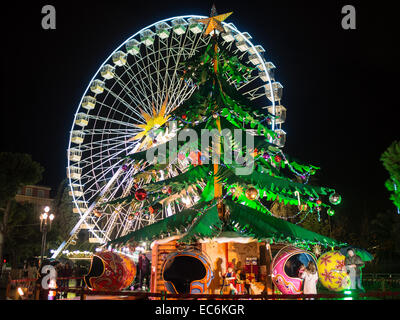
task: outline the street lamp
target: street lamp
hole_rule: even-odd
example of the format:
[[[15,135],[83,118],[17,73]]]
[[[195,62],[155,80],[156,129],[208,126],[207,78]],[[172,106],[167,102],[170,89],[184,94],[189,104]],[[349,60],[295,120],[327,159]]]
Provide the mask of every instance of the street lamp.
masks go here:
[[[51,224],[54,218],[55,218],[54,214],[49,214],[50,210],[50,209],[47,205],[44,209],[44,214],[43,212],[40,216],[40,230],[42,233],[41,255],[40,262],[40,266],[42,266],[44,253],[46,246],[46,239],[47,231],[51,229]]]

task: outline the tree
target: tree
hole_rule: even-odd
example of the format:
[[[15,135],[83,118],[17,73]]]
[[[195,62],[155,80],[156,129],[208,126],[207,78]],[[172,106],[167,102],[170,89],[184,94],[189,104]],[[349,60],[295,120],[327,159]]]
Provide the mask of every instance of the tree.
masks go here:
[[[53,227],[49,239],[52,245],[57,246],[64,240],[68,238],[69,232],[76,223],[78,219],[78,215],[73,213],[73,204],[69,195],[68,179],[64,179],[59,185],[53,204],[53,208],[54,214],[56,218],[53,223]]]
[[[258,222],[267,223],[263,216],[269,216],[272,212],[260,201],[278,201],[286,205],[306,205],[310,209],[330,209],[324,197],[335,194],[335,190],[331,188],[313,186],[305,183],[319,168],[315,166],[302,164],[296,159],[284,153],[273,142],[279,135],[268,125],[274,117],[272,114],[261,114],[257,105],[238,91],[237,87],[248,79],[253,68],[243,64],[227,49],[220,46],[218,36],[214,35],[205,51],[200,52],[184,62],[181,80],[196,88],[191,97],[173,111],[172,115],[165,116],[165,109],[168,99],[167,95],[159,113],[153,110],[153,115],[143,114],[148,123],[138,126],[144,130],[132,139],[140,142],[139,152],[127,156],[127,160],[135,160],[138,167],[133,177],[137,183],[136,189],[131,195],[102,203],[101,207],[114,204],[135,206],[142,215],[153,212],[153,207],[157,204],[167,206],[176,202],[180,203],[182,215],[175,217],[175,224],[168,226],[168,222],[161,226],[162,232],[172,233],[176,232],[177,226],[184,227],[186,235],[183,241],[190,241],[217,234],[221,229],[239,231],[244,235],[257,236],[253,228]],[[170,116],[178,120],[176,136],[164,143],[156,143],[167,135],[166,123]],[[188,142],[178,139],[181,133],[190,133],[195,137]],[[273,232],[277,240],[288,239],[279,231]],[[202,143],[206,134],[212,141],[211,146]],[[188,159],[190,163],[185,167],[176,165]],[[158,151],[157,158],[149,159],[148,155]],[[191,201],[189,196],[196,197],[198,201]],[[159,158],[167,160],[160,164]],[[256,134],[250,136],[249,130]],[[233,215],[239,218],[234,221]],[[214,155],[220,161],[215,161]],[[302,182],[297,181],[299,176]],[[252,223],[243,222],[252,220]]]
[[[19,188],[25,185],[38,183],[42,178],[42,174],[44,170],[39,163],[33,161],[30,155],[20,153],[0,152],[0,210],[1,214],[0,216],[1,220],[0,227],[0,271],[3,264],[3,252],[5,240],[9,232],[8,227],[11,208],[13,200],[17,193]]]
[[[33,256],[40,254],[41,235],[39,231],[39,224],[36,218],[32,213],[34,209],[33,203],[20,203],[13,200],[12,199],[10,207],[7,226],[7,231],[5,239],[5,243],[4,254],[10,256],[11,267],[16,268],[21,262],[21,261]]]
[[[381,156],[380,160],[382,161],[384,167],[388,172],[391,178],[387,180],[385,184],[386,188],[391,192],[390,198],[398,209],[398,213],[400,213],[400,141],[394,141],[388,148]]]

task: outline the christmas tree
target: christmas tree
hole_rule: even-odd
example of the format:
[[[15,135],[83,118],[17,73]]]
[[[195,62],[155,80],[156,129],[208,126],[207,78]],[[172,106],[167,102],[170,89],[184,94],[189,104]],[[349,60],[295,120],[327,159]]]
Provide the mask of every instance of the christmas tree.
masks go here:
[[[204,35],[213,37],[207,48],[184,62],[181,80],[196,88],[191,97],[169,115],[165,115],[165,106],[168,100],[167,96],[162,108],[153,118],[144,114],[148,124],[140,126],[144,131],[131,139],[140,140],[140,151],[126,157],[137,164],[139,171],[133,178],[136,183],[133,194],[103,204],[119,204],[130,205],[142,212],[151,213],[176,201],[184,204],[184,209],[164,219],[111,242],[116,243],[125,242],[133,237],[137,240],[149,240],[175,234],[182,234],[181,242],[192,243],[202,238],[208,238],[235,233],[240,235],[273,241],[288,241],[299,245],[316,243],[332,246],[339,244],[334,240],[317,234],[273,216],[268,207],[270,203],[278,201],[286,205],[293,205],[306,214],[313,212],[319,216],[322,210],[331,215],[335,214],[330,204],[340,204],[340,196],[331,188],[308,185],[308,179],[320,168],[309,164],[304,164],[284,153],[273,141],[280,137],[271,127],[275,115],[261,112],[259,107],[238,91],[237,87],[247,80],[253,68],[240,62],[238,58],[219,45],[219,32],[223,32],[221,22],[230,14],[218,15],[214,11],[210,18],[197,20],[206,25]],[[176,162],[187,162],[187,167],[176,166]],[[189,143],[183,137],[190,137]]]

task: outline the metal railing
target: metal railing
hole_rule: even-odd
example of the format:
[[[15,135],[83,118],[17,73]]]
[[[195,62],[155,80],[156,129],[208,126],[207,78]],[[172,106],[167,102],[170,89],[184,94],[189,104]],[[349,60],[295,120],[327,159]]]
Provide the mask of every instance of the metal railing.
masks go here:
[[[6,297],[10,299],[37,300],[43,299],[48,297],[48,292],[52,290],[52,299],[59,299],[59,295],[62,293],[66,294],[71,293],[75,295],[74,299],[85,300],[90,296],[96,296],[96,299],[104,299],[107,297],[119,297],[119,300],[130,299],[135,300],[139,299],[146,300],[166,300],[170,299],[189,300],[288,300],[286,299],[295,300],[314,299],[318,300],[325,299],[331,299],[340,300],[351,299],[355,300],[362,299],[400,299],[400,289],[391,291],[387,290],[377,290],[357,293],[352,291],[345,291],[345,293],[330,293],[308,294],[284,295],[286,294],[269,294],[265,293],[259,294],[241,294],[237,295],[225,294],[172,294],[165,292],[158,293],[146,292],[128,291],[124,290],[120,291],[92,291],[86,288],[82,277],[75,277],[63,278],[59,277],[57,281],[81,280],[81,287],[75,287],[70,286],[66,287],[60,286],[54,289],[42,289],[38,279],[22,279],[9,281],[7,287]],[[23,294],[18,293],[18,287],[22,290]],[[387,280],[396,279],[393,277]]]

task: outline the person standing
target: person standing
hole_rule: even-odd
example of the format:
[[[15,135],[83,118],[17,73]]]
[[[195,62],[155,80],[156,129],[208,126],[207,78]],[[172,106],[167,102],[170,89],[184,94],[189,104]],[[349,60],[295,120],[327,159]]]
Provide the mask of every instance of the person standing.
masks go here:
[[[307,266],[304,270],[300,277],[304,279],[304,286],[303,293],[306,294],[317,294],[317,290],[316,287],[318,280],[318,275],[315,264],[313,261],[309,261]]]
[[[361,268],[364,267],[364,263],[360,257],[353,252],[355,251],[351,248],[347,250],[347,254],[345,260],[345,266],[349,273],[351,282],[351,289],[358,289],[362,291],[363,292],[365,292],[361,282]]]
[[[137,270],[139,281],[139,290],[142,290],[143,288],[145,278],[147,283],[148,283],[150,271],[150,262],[149,260],[144,253],[139,254],[139,258],[137,268],[139,270]]]

